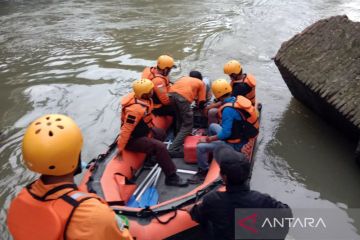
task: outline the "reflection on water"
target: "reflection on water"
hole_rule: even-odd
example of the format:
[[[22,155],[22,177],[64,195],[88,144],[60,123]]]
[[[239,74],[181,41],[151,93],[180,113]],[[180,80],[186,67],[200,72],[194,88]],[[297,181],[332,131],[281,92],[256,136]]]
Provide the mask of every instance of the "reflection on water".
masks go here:
[[[284,201],[289,203],[293,208],[326,208],[337,209],[339,221],[338,228],[328,231],[349,231],[355,240],[359,238],[354,227],[360,228],[360,219],[358,214],[354,214],[351,208],[359,208],[360,189],[352,187],[360,182],[359,170],[353,158],[354,143],[349,142],[341,133],[335,130],[321,119],[316,116],[308,109],[302,105],[297,100],[292,99],[278,124],[274,137],[265,146],[261,145],[256,157],[264,161],[257,161],[253,175],[252,186],[261,191],[267,191],[271,188],[277,187],[273,194]]]
[[[6,210],[11,200],[21,187],[33,180],[36,175],[26,170],[21,163],[21,140],[25,127],[34,119],[45,113],[66,113],[75,119],[83,131],[85,142],[82,157],[87,161],[104,150],[119,129],[119,98],[130,90],[130,82],[139,77],[144,66],[153,65],[158,55],[165,53],[172,54],[180,67],[170,75],[174,79],[196,68],[212,79],[223,77],[222,64],[233,57],[243,62],[245,71],[253,73],[258,81],[257,95],[264,107],[258,153],[252,183],[253,187],[279,197],[293,206],[331,204],[341,209],[345,206],[356,207],[356,199],[359,199],[357,170],[349,160],[352,150],[345,140],[294,101],[289,104],[291,97],[271,59],[284,41],[318,19],[335,14],[349,13],[351,17],[360,19],[357,4],[344,1],[305,1],[295,0],[287,1],[265,0],[217,1],[206,0],[201,2],[168,0],[165,5],[160,1],[88,1],[77,0],[63,1],[0,1],[0,177],[0,223],[1,239],[9,239],[5,226]]]
[[[335,130],[321,119],[313,115],[312,112],[293,99],[290,103],[288,110],[284,113],[283,118],[275,135],[275,139],[269,142],[266,150],[270,154],[286,160],[291,175],[298,181],[304,184],[310,189],[321,192],[321,197],[336,203],[345,203],[350,208],[355,208],[360,206],[360,189],[351,191],[346,187],[360,181],[359,171],[353,158],[353,151],[356,145],[348,141],[339,131]],[[272,163],[268,162],[268,168],[272,168]],[[341,145],[341,150],[337,147]],[[312,174],[315,172],[319,174]]]

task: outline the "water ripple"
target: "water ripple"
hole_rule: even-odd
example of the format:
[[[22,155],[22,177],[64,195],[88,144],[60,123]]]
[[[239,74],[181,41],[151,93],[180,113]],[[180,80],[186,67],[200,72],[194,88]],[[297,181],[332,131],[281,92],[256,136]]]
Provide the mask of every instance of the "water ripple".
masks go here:
[[[0,148],[0,206],[0,225],[1,239],[9,239],[5,224],[6,210],[12,198],[27,183],[37,176],[25,169],[21,162],[21,138],[27,125],[36,118],[44,114],[57,112],[69,115],[79,124],[84,135],[84,149],[82,155],[86,162],[104,150],[120,127],[119,110],[119,98],[131,90],[130,83],[139,77],[144,66],[154,66],[158,55],[165,53],[172,55],[180,67],[171,73],[171,78],[175,79],[193,69],[198,69],[212,79],[223,77],[222,65],[231,58],[240,59],[246,72],[254,73],[258,81],[257,98],[264,103],[261,129],[252,185],[255,189],[267,192],[290,204],[309,206],[326,205],[342,209],[356,205],[360,195],[357,184],[359,178],[355,170],[345,167],[346,146],[328,140],[327,145],[336,150],[330,154],[325,153],[330,151],[312,139],[322,139],[315,126],[327,133],[331,131],[300,117],[312,115],[302,110],[293,114],[292,109],[299,109],[294,103],[289,104],[291,96],[271,59],[284,41],[321,17],[337,14],[349,13],[356,19],[359,7],[355,2],[334,1],[266,0],[215,1],[207,0],[196,2],[188,0],[180,1],[171,0],[164,4],[151,1],[114,0],[98,1],[71,0],[67,1],[0,1]],[[325,174],[319,181],[319,170],[326,157],[337,168],[330,177]],[[301,154],[306,149],[310,152],[305,161],[318,152],[318,164],[309,161],[313,169],[309,169]],[[329,189],[325,182],[334,182],[334,175],[339,183],[331,186],[343,185],[351,189],[351,193],[342,189]],[[288,131],[300,129],[300,134],[293,133],[290,137]],[[328,139],[337,139],[329,134]],[[298,124],[289,128],[294,121]],[[309,133],[302,129],[312,129]]]

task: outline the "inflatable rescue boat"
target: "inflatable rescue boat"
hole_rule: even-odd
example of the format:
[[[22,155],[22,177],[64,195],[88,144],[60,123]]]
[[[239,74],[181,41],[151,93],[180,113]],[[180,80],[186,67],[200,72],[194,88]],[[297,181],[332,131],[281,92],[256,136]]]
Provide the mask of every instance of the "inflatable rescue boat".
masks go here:
[[[80,184],[79,188],[83,191],[95,193],[104,199],[113,208],[116,213],[126,216],[129,221],[129,229],[135,240],[182,239],[198,239],[199,229],[188,213],[184,208],[191,206],[203,198],[205,194],[211,191],[224,191],[225,188],[219,174],[219,167],[216,161],[211,161],[210,168],[203,183],[182,188],[165,185],[164,181],[165,177],[157,167],[157,164],[148,163],[149,157],[144,154],[124,151],[120,160],[118,155],[117,144],[117,137],[106,151],[88,163],[86,172]],[[174,158],[172,159],[177,167],[179,175],[185,179],[189,178],[197,172],[196,155],[196,145],[198,141],[206,131],[207,120],[203,120],[197,122],[194,120],[194,127],[193,135],[186,138],[184,145],[184,158]],[[155,185],[158,198],[149,206],[145,203],[134,205],[129,204],[140,194],[142,197],[147,186],[149,188]],[[253,156],[256,140],[255,138],[250,140],[241,150],[246,155],[253,166]],[[169,130],[172,121],[171,117],[154,117],[154,126]],[[170,133],[166,142],[171,142],[172,135]],[[258,107],[259,113],[262,107]]]

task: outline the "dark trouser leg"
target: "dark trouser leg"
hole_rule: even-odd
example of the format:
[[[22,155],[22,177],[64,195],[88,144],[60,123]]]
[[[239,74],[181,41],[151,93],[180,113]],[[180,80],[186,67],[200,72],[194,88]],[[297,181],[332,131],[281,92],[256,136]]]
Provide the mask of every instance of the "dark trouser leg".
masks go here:
[[[130,139],[125,149],[131,151],[144,153],[154,155],[156,156],[157,161],[162,169],[166,176],[168,176],[172,175],[176,173],[176,167],[172,161],[164,143],[156,139],[147,137],[138,137],[140,138]]]
[[[172,145],[170,146],[169,151],[182,151],[182,147],[186,136],[190,135],[192,131],[193,125],[193,113],[191,109],[190,108],[190,104],[186,99],[181,96],[177,94],[174,94],[173,97],[179,117],[180,121],[180,129],[175,138],[173,141]]]
[[[163,142],[166,138],[166,134],[165,130],[160,128],[155,128],[155,127],[151,129],[153,136],[154,140],[155,139]]]
[[[164,105],[159,108],[157,108],[153,110],[153,114],[157,116],[175,116],[175,112],[172,105]]]
[[[174,96],[170,99],[172,99],[174,111],[174,121],[173,125],[174,133],[175,138],[176,136],[179,132],[181,127],[182,122],[181,117],[181,111],[179,107],[179,103],[177,98],[176,100],[176,96]]]

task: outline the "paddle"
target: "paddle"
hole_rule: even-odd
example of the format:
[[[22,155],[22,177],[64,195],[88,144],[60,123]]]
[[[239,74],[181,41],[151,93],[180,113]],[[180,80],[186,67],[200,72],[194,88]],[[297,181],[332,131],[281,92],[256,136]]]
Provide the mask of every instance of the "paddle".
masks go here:
[[[155,174],[156,176],[153,181],[151,185],[144,193],[141,197],[141,199],[139,203],[140,208],[144,208],[148,206],[152,206],[157,204],[159,199],[159,195],[157,190],[156,187],[158,181],[161,174],[161,168],[159,168]]]
[[[152,176],[155,172],[159,166],[157,163],[152,169],[147,176],[140,184],[134,192],[133,195],[137,195],[138,191],[139,193],[143,187]]]
[[[147,187],[151,184],[156,176],[156,172],[160,165],[156,164],[149,173],[146,177],[140,184],[134,192],[133,194],[130,198],[127,204],[127,206],[132,207],[139,207],[139,203],[137,197],[144,192]]]

